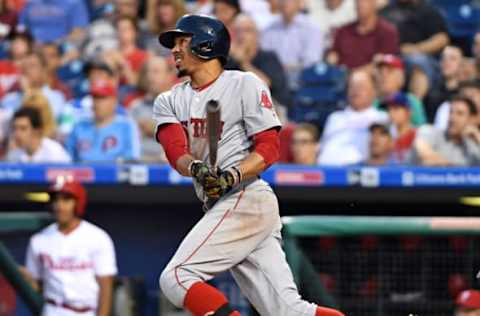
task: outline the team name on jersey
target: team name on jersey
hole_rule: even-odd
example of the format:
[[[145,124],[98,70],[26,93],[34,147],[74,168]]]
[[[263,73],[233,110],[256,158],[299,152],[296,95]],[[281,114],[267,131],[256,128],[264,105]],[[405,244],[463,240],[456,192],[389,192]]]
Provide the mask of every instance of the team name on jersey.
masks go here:
[[[206,118],[190,118],[190,123],[193,127],[193,137],[196,138],[207,138],[207,122]],[[223,131],[224,121],[221,121],[220,127],[220,131],[219,140],[221,137],[221,135]],[[188,129],[189,122],[187,121],[182,121],[181,123],[183,127],[187,128]]]
[[[65,257],[59,258],[56,262],[49,254],[42,253],[40,255],[40,259],[44,267],[51,270],[65,270],[69,271],[80,270],[93,269],[93,262],[89,261],[77,261],[77,259],[73,257]]]

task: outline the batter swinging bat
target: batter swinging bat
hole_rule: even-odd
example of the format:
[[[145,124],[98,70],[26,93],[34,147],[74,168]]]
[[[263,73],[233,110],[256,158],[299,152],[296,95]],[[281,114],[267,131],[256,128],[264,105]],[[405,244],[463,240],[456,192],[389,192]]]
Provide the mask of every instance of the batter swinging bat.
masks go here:
[[[207,112],[207,129],[209,152],[209,161],[210,167],[213,172],[216,172],[217,156],[218,146],[218,142],[220,134],[220,129],[221,125],[220,118],[221,111],[219,102],[215,100],[211,100],[207,102],[206,110]]]

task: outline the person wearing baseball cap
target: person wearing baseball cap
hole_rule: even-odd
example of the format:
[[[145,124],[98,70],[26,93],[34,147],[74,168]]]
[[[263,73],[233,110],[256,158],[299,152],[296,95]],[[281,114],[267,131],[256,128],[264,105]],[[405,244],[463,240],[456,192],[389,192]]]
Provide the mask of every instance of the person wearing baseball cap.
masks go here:
[[[390,133],[389,126],[382,122],[375,122],[370,125],[369,130],[370,135],[369,146],[369,156],[366,162],[367,165],[376,166],[384,165],[388,165],[393,163],[392,157],[393,141],[392,137]]]
[[[412,104],[407,94],[399,92],[383,100],[380,107],[387,110],[390,120],[392,123],[395,136],[393,150],[393,154],[394,158],[398,163],[403,164],[410,162],[413,144],[416,134],[416,129],[411,122],[412,110]]]
[[[399,56],[389,54],[377,55],[374,62],[375,65],[377,85],[379,97],[380,99],[375,103],[375,107],[379,108],[382,99],[388,98],[397,93],[402,92],[406,81],[406,72],[404,62]],[[408,93],[406,94],[412,106],[412,113],[411,120],[413,125],[417,127],[426,123],[427,121],[423,103],[412,94]]]
[[[457,297],[455,303],[455,316],[480,316],[480,291],[471,289],[461,292]]]
[[[118,93],[116,85],[110,81],[104,80],[97,80],[91,83],[90,94],[93,100],[93,118],[87,118],[75,124],[65,143],[67,149],[75,161],[95,161],[99,162],[116,161],[120,160],[125,161],[139,160],[140,156],[140,135],[136,123],[125,115],[117,114],[118,99],[117,95]]]
[[[110,316],[113,285],[113,278],[117,273],[116,259],[113,242],[107,233],[97,226],[83,219],[86,211],[87,199],[87,192],[84,186],[70,175],[62,175],[57,177],[48,189],[48,193],[55,222],[32,236],[29,243],[26,256],[26,267],[21,271],[35,289],[41,290],[45,302],[42,312],[42,316],[70,316],[78,314],[84,316]]]

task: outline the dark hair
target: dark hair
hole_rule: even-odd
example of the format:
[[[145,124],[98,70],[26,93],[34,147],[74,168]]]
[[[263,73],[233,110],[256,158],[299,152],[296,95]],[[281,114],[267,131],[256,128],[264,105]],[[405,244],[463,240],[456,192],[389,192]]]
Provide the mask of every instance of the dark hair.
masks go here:
[[[478,112],[475,104],[470,98],[460,95],[455,95],[450,99],[450,103],[457,102],[462,102],[467,105],[470,115],[477,115]]]
[[[24,118],[22,117],[28,118],[31,124],[34,129],[41,129],[43,128],[43,124],[40,112],[36,108],[28,107],[22,107],[14,113],[13,120],[13,121],[19,118]]]
[[[295,127],[294,132],[300,130],[306,131],[308,133],[312,136],[314,141],[317,142],[319,141],[320,137],[319,131],[317,127],[315,125],[308,123],[303,123],[299,124]]]
[[[460,90],[467,88],[472,88],[479,89],[480,91],[480,80],[478,79],[472,79],[474,80],[469,80],[460,82],[458,90],[462,91]]]

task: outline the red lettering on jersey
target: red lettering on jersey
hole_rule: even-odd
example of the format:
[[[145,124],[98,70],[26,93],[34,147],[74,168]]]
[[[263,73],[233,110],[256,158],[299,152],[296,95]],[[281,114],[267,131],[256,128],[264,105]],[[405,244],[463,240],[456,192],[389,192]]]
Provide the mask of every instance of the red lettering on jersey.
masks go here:
[[[45,268],[52,270],[64,270],[71,271],[78,270],[93,269],[93,262],[89,261],[77,261],[77,259],[73,257],[66,257],[60,258],[56,263],[50,255],[43,253],[39,255],[40,260]]]
[[[190,122],[193,126],[193,137],[198,138],[202,136],[201,126],[202,122],[206,119],[192,118],[191,118]]]
[[[191,117],[190,122],[193,126],[193,137],[196,138],[207,138],[207,120],[202,118],[192,118]],[[221,120],[219,140],[221,137],[221,135],[223,131],[224,122],[222,121]]]
[[[265,107],[266,108],[271,109],[273,108],[273,104],[268,95],[266,91],[264,90],[263,89],[261,96],[261,105]]]
[[[118,139],[114,136],[108,136],[110,137],[106,137],[102,144],[102,151],[107,151],[110,149],[115,148],[118,143]]]

